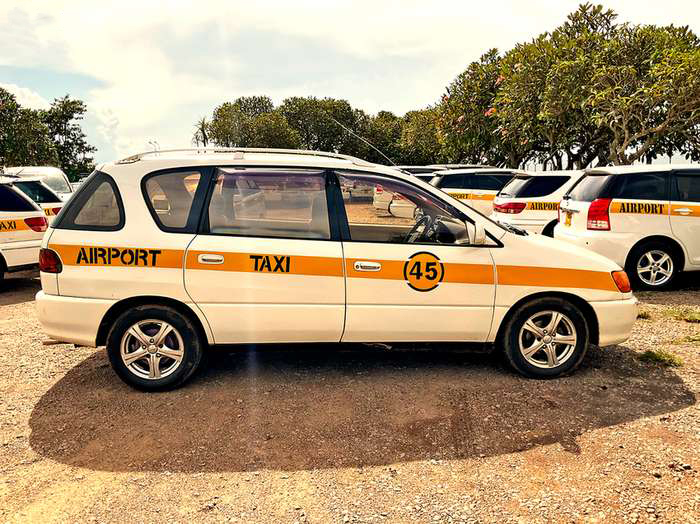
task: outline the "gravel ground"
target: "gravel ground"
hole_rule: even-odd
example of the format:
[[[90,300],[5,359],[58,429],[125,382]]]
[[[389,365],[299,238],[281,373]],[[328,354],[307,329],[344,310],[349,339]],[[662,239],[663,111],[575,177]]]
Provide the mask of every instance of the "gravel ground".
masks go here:
[[[32,299],[39,287],[36,279],[12,278],[3,284],[0,305],[0,521],[15,522],[408,522],[700,522],[700,356],[700,325],[675,318],[686,311],[700,311],[700,288],[695,281],[674,292],[639,295],[649,319],[639,320],[628,343],[603,350],[593,347],[580,370],[572,376],[552,381],[525,380],[513,374],[494,355],[457,352],[447,348],[409,348],[388,350],[374,347],[300,346],[220,353],[211,357],[209,367],[185,388],[164,394],[141,394],[128,389],[111,372],[104,351],[63,345],[44,346]],[[666,349],[684,360],[682,367],[670,368],[638,359],[644,351]]]

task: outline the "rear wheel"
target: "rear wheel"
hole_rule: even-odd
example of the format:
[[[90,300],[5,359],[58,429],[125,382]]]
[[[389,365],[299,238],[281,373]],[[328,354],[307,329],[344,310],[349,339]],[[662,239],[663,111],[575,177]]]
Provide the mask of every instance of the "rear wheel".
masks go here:
[[[152,305],[137,307],[127,311],[117,318],[107,338],[107,351],[112,367],[120,378],[131,386],[144,391],[158,391],[176,388],[185,383],[198,368],[202,360],[204,341],[191,320],[176,310],[165,306]]]
[[[656,241],[651,241],[639,245],[633,249],[628,258],[625,269],[631,280],[634,289],[651,290],[660,290],[669,289],[680,269],[680,261],[674,249],[664,242]]]
[[[578,307],[564,299],[556,298],[540,298],[527,303],[519,307],[506,323],[502,338],[505,354],[512,367],[522,375],[533,378],[554,378],[575,370],[581,363],[587,350],[589,338],[589,328],[585,317]]]

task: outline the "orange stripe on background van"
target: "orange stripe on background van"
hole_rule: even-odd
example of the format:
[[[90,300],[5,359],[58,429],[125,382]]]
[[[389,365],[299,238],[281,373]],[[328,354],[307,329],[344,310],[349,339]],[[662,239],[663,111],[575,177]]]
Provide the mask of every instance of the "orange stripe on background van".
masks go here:
[[[333,257],[323,257],[253,253],[238,253],[207,251],[190,251],[187,255],[186,265],[187,269],[266,273],[288,274],[316,276],[328,276],[343,277],[342,259]],[[199,255],[207,255],[220,255],[224,257],[224,262],[219,264],[210,264],[199,262]]]
[[[497,269],[499,285],[528,286],[552,288],[571,288],[596,289],[610,291],[619,291],[612,277],[611,273],[598,271],[560,268],[500,265]]]
[[[669,215],[669,203],[642,201],[623,201],[613,200],[610,206],[609,210],[611,213],[630,214],[636,214]]]
[[[49,248],[58,253],[63,264],[67,266],[86,266],[135,267],[181,268],[184,252],[181,250],[172,250],[136,247],[90,246],[50,244]]]

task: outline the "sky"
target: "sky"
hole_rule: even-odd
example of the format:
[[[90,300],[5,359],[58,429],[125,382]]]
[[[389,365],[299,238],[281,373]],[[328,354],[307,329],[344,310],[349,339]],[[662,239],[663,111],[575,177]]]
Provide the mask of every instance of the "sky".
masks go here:
[[[505,50],[558,26],[581,2],[565,0],[411,1],[356,0],[352,1],[315,0],[275,1],[201,0],[191,1],[3,0],[0,4],[0,86],[14,93],[21,105],[45,109],[55,97],[67,95],[84,100],[89,108],[83,125],[90,142],[97,147],[96,160],[109,161],[150,149],[149,141],[156,140],[161,148],[190,147],[196,119],[210,115],[218,104],[246,95],[269,95],[277,105],[288,96],[337,97],[372,114],[384,109],[400,114],[436,103],[449,83],[473,61],[490,48]],[[603,4],[619,13],[619,22],[688,25],[700,35],[700,3],[695,0],[614,0]]]

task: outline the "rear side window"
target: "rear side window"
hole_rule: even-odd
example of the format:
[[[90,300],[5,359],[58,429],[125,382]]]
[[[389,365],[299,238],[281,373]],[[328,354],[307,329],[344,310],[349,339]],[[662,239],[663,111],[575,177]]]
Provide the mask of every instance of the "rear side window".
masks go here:
[[[476,187],[475,177],[471,175],[447,175],[442,177],[438,186],[443,189],[475,189]]]
[[[656,173],[650,173],[646,174],[639,174],[621,175],[617,176],[611,191],[611,195],[615,198],[624,199],[654,200],[669,200],[667,185],[667,178],[664,174]]]
[[[144,184],[144,189],[148,205],[152,215],[161,229],[168,231],[177,231],[184,230],[187,226],[194,198],[201,179],[200,171],[179,171],[152,175],[146,178]]]
[[[7,212],[18,212],[35,211],[37,210],[35,206],[24,198],[13,189],[6,185],[0,185],[0,212],[4,211]]]
[[[534,176],[536,177],[521,178],[515,179],[515,183],[510,183],[504,187],[502,194],[508,193],[508,196],[523,198],[534,198],[546,196],[552,194],[564,185],[571,178],[566,176]]]
[[[216,174],[207,214],[209,231],[213,234],[240,236],[327,240],[331,238],[328,212],[325,177],[322,172],[310,171],[219,169]]]
[[[14,185],[35,202],[39,204],[61,203],[60,198],[54,193],[42,184],[39,182],[25,182],[17,181]]]
[[[484,175],[478,175],[474,177],[477,184],[476,189],[487,190],[491,190],[498,191],[503,188],[506,183],[513,177],[511,175],[482,174]]]
[[[676,174],[676,181],[677,185],[676,194],[673,200],[682,201],[700,202],[700,172],[693,174]]]
[[[115,183],[111,177],[103,173],[98,172],[88,180],[58,216],[54,227],[58,229],[86,230],[91,231],[115,231],[121,229],[124,224],[124,214],[122,201]]]
[[[612,177],[612,175],[584,175],[573,187],[568,193],[572,200],[576,201],[591,202],[600,196],[601,193]]]

